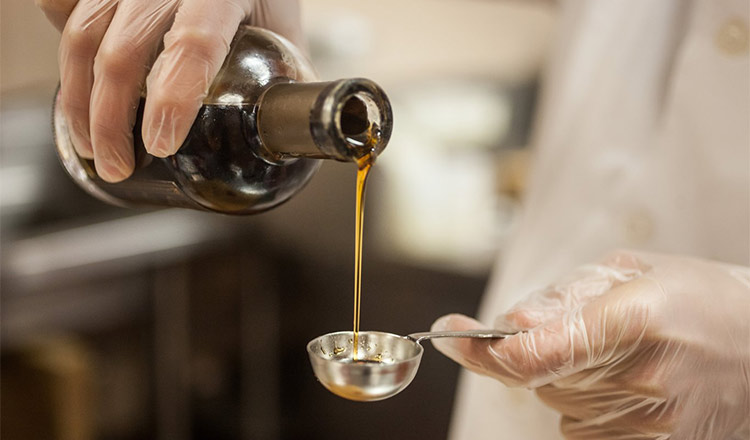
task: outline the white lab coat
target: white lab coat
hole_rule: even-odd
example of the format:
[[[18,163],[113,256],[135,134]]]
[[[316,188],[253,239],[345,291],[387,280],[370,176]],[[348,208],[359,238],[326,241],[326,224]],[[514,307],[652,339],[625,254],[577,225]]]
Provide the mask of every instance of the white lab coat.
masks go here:
[[[534,290],[543,287],[579,264],[596,260],[615,248],[631,248],[692,255],[750,266],[750,72],[748,60],[749,0],[573,0],[560,2],[561,18],[555,46],[546,74],[534,145],[536,156],[520,228],[500,260],[480,310],[480,320],[491,325],[495,317]],[[559,415],[542,405],[529,390],[508,388],[491,379],[466,372],[462,373],[450,438],[460,440],[539,440],[560,438]]]

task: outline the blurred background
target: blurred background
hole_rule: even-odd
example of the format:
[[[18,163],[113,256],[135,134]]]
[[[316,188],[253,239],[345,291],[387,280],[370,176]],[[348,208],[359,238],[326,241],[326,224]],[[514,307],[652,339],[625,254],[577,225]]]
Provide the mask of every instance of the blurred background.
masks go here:
[[[54,153],[49,110],[57,81],[57,33],[30,0],[0,0],[0,36],[0,426],[2,439],[319,439],[445,438],[459,369],[428,346],[418,376],[407,390],[390,400],[365,404],[345,401],[327,392],[314,378],[305,353],[306,342],[323,333],[350,329],[352,308],[355,166],[326,162],[311,183],[291,201],[273,211],[253,217],[238,218],[181,210],[126,210],[108,206],[84,194],[65,174]],[[302,0],[304,26],[309,38],[311,56],[323,80],[358,76],[374,79],[388,92],[394,107],[395,131],[368,184],[363,275],[362,328],[402,333],[427,330],[434,319],[448,312],[475,313],[494,260],[502,257],[503,244],[514,225],[523,194],[529,132],[541,69],[554,27],[555,13],[544,2],[440,0],[378,1]]]

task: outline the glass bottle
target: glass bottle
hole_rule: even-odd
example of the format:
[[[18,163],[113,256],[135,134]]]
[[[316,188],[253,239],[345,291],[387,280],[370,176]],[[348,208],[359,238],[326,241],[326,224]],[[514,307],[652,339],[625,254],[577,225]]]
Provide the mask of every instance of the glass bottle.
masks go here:
[[[369,153],[374,158],[384,149],[391,135],[392,117],[390,102],[380,87],[367,79],[347,79],[329,82],[317,82],[314,70],[304,55],[287,40],[265,29],[241,25],[232,43],[229,54],[212,85],[186,140],[176,154],[164,159],[154,157],[146,153],[141,136],[143,98],[139,107],[134,128],[135,170],[131,177],[119,183],[108,183],[97,176],[93,161],[79,158],[71,142],[64,117],[56,101],[53,116],[56,147],[62,164],[73,179],[88,193],[106,202],[121,206],[151,205],[180,207],[234,214],[251,214],[270,209],[286,201],[301,189],[320,166],[319,158],[356,162]]]

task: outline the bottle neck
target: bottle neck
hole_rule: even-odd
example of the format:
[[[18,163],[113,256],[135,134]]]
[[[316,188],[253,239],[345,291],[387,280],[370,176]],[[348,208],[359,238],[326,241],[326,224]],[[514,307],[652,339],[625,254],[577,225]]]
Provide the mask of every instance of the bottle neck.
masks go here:
[[[392,129],[392,112],[389,100],[381,88],[371,81],[364,79],[348,79],[329,82],[309,83],[281,83],[269,87],[259,100],[257,118],[258,132],[265,152],[275,159],[295,157],[321,158],[356,162],[369,155],[373,159],[379,155],[388,143]]]

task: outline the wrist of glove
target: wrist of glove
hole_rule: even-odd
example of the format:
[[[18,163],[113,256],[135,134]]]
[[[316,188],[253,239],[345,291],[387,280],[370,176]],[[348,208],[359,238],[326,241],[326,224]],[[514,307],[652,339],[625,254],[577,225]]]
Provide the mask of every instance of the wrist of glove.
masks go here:
[[[432,342],[439,350],[470,370],[498,379],[507,385],[533,388],[543,402],[562,414],[561,430],[568,439],[725,439],[747,428],[750,411],[750,269],[684,257],[624,252],[617,252],[600,263],[582,267],[560,282],[532,295],[496,320],[495,327],[510,331],[525,331],[507,339],[496,341],[445,339]],[[461,315],[449,315],[438,320],[432,328],[439,330],[464,330],[482,328],[482,324]]]

